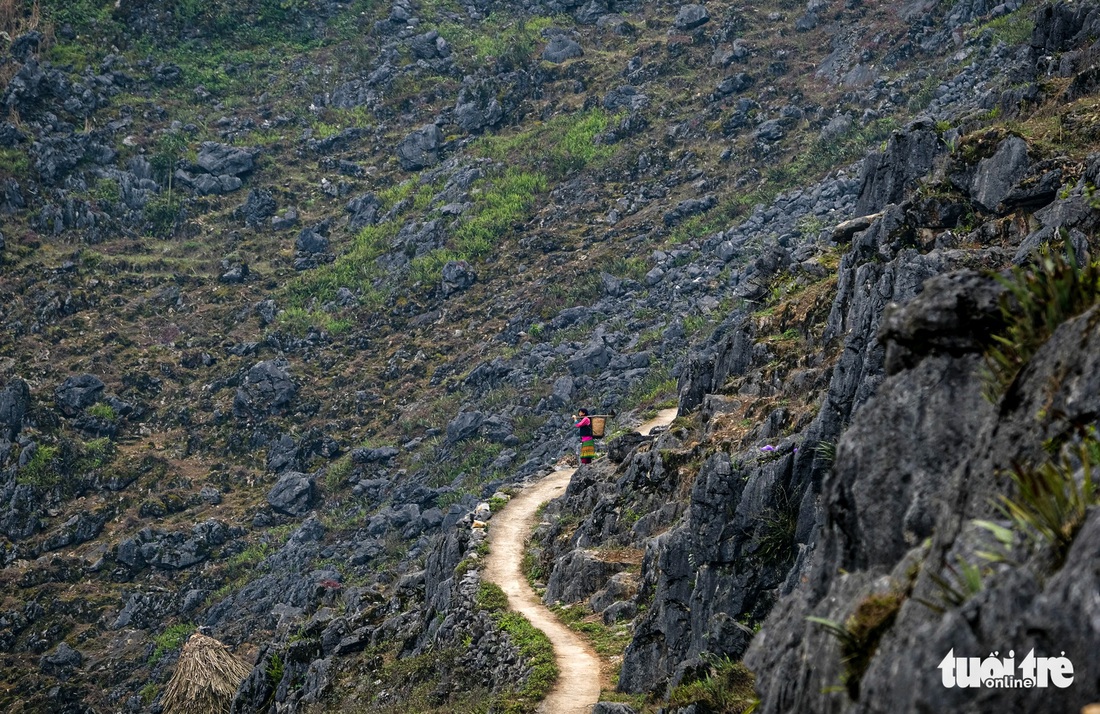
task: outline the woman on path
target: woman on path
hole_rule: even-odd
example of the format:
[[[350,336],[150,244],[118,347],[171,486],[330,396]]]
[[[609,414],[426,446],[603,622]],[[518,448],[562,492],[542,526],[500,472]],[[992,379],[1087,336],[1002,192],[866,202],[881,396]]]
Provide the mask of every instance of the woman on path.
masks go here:
[[[595,446],[593,438],[592,423],[587,410],[582,408],[578,410],[578,415],[573,416],[580,419],[573,426],[578,429],[581,441],[580,452],[580,460],[581,464],[590,464],[595,454]]]

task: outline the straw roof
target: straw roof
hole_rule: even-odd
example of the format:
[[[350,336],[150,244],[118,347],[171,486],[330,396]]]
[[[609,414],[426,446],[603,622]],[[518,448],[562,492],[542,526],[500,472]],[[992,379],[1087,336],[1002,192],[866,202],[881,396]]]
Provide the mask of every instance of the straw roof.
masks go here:
[[[233,699],[241,683],[253,668],[231,653],[226,645],[210,637],[195,632],[188,640],[182,649],[175,671],[165,690],[162,702],[164,714],[229,714]]]

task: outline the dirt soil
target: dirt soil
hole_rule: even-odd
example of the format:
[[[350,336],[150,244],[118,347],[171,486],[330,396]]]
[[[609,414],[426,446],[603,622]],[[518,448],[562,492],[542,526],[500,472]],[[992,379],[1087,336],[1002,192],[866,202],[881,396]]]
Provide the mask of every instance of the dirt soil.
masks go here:
[[[564,493],[575,470],[571,468],[556,471],[525,489],[511,500],[493,519],[490,530],[490,553],[485,566],[484,577],[501,587],[508,597],[510,607],[524,615],[532,624],[546,634],[553,646],[560,675],[555,685],[537,711],[547,714],[588,714],[599,699],[602,686],[600,660],[592,648],[582,638],[559,621],[553,613],[544,606],[523,575],[521,565],[526,541],[533,528],[538,507],[543,503],[558,497]],[[641,425],[637,431],[648,435],[653,429],[670,424],[676,415],[676,408],[662,410],[655,418]]]

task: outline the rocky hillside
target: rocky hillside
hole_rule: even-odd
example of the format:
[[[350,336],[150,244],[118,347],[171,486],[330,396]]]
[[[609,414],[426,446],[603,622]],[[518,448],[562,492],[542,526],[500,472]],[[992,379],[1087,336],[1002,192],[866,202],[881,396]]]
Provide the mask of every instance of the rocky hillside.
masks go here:
[[[185,637],[201,626],[251,664],[233,711],[530,712],[552,678],[536,632],[507,615],[479,572],[486,523],[512,489],[574,454],[569,415],[578,405],[617,414],[607,459],[579,469],[565,497],[547,506],[526,563],[549,603],[595,639],[611,674],[603,711],[741,711],[758,696],[760,711],[1039,711],[1051,701],[1066,711],[1098,699],[1095,614],[1096,306],[1095,256],[1100,12],[1087,4],[977,1],[706,3],[223,0],[219,3],[75,0],[0,1],[0,317],[0,595],[1,705],[10,712],[158,712]],[[1070,689],[949,689],[940,684],[940,660],[1009,650],[1070,658],[1076,678]],[[629,432],[646,413],[678,404],[681,418],[653,440]]]

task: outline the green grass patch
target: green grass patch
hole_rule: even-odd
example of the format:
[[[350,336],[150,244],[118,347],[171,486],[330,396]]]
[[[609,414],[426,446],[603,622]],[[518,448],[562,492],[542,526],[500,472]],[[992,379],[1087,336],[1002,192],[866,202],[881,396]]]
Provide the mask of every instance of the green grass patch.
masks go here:
[[[56,485],[60,479],[59,465],[57,461],[60,451],[57,446],[38,444],[29,462],[17,473],[16,480],[18,484],[47,489]]]
[[[0,148],[0,174],[7,174],[21,177],[26,175],[29,170],[29,161],[27,153],[17,148]]]
[[[597,142],[597,138],[617,116],[610,115],[600,108],[555,116],[547,122],[537,123],[524,131],[508,135],[501,134],[482,137],[474,146],[474,150],[483,156],[515,166],[535,166],[555,181],[586,167],[602,164],[613,155],[615,147]]]
[[[644,379],[632,387],[624,399],[624,410],[647,406],[651,407],[666,403],[668,399],[675,397],[677,388],[677,380],[670,375],[668,366],[662,364],[649,369]]]
[[[448,23],[441,25],[439,31],[453,47],[456,56],[473,65],[481,66],[491,59],[507,68],[517,67],[528,63],[537,47],[542,42],[541,31],[555,24],[555,19],[548,17],[535,17],[525,18],[503,13],[491,12],[477,27]]]
[[[1019,10],[994,19],[980,27],[980,31],[991,30],[995,42],[1002,42],[1010,46],[1015,46],[1027,43],[1030,41],[1034,28],[1034,24],[1029,11],[1023,11]]]
[[[754,675],[740,662],[735,662],[726,657],[710,659],[708,672],[702,678],[679,685],[669,694],[668,707],[673,710],[695,704],[698,711],[711,712],[720,712],[724,714],[748,714],[754,710],[758,703],[754,688]]]
[[[509,714],[525,714],[532,712],[549,691],[558,677],[559,672],[555,663],[553,648],[548,638],[519,613],[507,611],[507,597],[500,587],[492,583],[481,581],[475,600],[478,607],[488,612],[499,627],[507,633],[512,642],[519,650],[523,658],[531,668],[531,673],[523,686],[513,693],[499,697],[493,711],[500,711]]]
[[[104,403],[97,403],[90,406],[86,409],[86,413],[91,416],[109,421],[115,421],[118,416],[116,411],[111,405]]]
[[[195,625],[191,623],[181,623],[169,627],[160,634],[154,637],[154,650],[149,660],[151,666],[155,664],[167,654],[172,651],[179,649],[196,629]]]
[[[606,657],[621,656],[634,637],[628,624],[606,626],[582,604],[555,606],[551,608],[563,623],[575,631],[585,636],[599,655]]]

